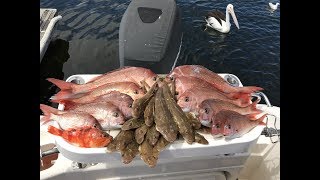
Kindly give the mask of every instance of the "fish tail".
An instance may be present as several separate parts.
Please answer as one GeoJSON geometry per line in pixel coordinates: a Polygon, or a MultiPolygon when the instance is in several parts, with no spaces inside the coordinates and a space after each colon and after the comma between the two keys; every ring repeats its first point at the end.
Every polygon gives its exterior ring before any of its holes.
{"type": "Polygon", "coordinates": [[[88,95],[88,93],[76,93],[76,94],[74,93],[70,90],[61,90],[63,91],[59,91],[58,93],[51,97],[51,101],[54,102],[59,102],[63,103],[65,100],[76,99],[80,98],[84,96],[88,95]]]}
{"type": "Polygon", "coordinates": [[[64,110],[69,110],[76,106],[78,104],[69,100],[62,100],[56,99],[52,99],[49,101],[56,103],[63,104],[64,106],[64,110]]]}
{"type": "Polygon", "coordinates": [[[228,93],[227,96],[231,99],[250,99],[251,95],[250,93],[228,93]]]}
{"type": "Polygon", "coordinates": [[[248,96],[248,98],[244,98],[236,99],[235,101],[237,102],[238,106],[243,107],[249,107],[247,106],[251,105],[251,100],[248,96]]]}
{"type": "Polygon", "coordinates": [[[247,86],[243,87],[239,87],[239,92],[242,93],[252,93],[258,91],[262,91],[263,89],[264,88],[253,86],[247,86]]]}
{"type": "Polygon", "coordinates": [[[53,126],[49,125],[48,128],[48,132],[54,135],[61,136],[62,136],[63,132],[62,130],[58,129],[53,126]]]}
{"type": "Polygon", "coordinates": [[[40,120],[40,124],[43,125],[50,121],[51,115],[54,114],[58,113],[58,110],[49,106],[48,106],[44,104],[40,104],[40,108],[42,111],[44,115],[44,117],[40,120]]]}
{"type": "Polygon", "coordinates": [[[259,103],[259,99],[257,99],[257,100],[253,102],[250,106],[250,108],[252,113],[258,113],[259,114],[263,112],[262,110],[258,109],[257,108],[257,104],[259,103]]]}
{"type": "Polygon", "coordinates": [[[74,84],[69,82],[65,82],[65,81],[53,78],[47,78],[47,82],[48,81],[52,83],[62,90],[72,90],[72,85],[76,85],[74,84]]]}

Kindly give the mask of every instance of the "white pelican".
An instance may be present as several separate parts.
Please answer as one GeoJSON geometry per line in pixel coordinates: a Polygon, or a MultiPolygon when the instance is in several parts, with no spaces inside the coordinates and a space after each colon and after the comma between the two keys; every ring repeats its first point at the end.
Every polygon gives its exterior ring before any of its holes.
{"type": "Polygon", "coordinates": [[[271,3],[269,3],[269,6],[273,11],[277,9],[279,7],[277,6],[281,4],[280,3],[276,3],[275,5],[271,3]]]}
{"type": "Polygon", "coordinates": [[[230,30],[230,26],[231,26],[230,22],[230,18],[229,13],[230,13],[232,17],[234,22],[238,29],[239,29],[239,25],[235,14],[233,9],[233,5],[232,4],[228,4],[226,8],[226,12],[225,16],[221,11],[216,10],[212,12],[209,12],[205,17],[206,23],[207,21],[207,26],[211,27],[211,28],[215,29],[220,32],[224,33],[228,33],[230,30]]]}

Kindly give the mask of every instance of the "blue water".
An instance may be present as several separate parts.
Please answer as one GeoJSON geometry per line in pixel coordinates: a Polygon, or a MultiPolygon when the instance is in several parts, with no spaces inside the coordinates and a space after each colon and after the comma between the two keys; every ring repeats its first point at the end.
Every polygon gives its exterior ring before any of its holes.
{"type": "MultiPolygon", "coordinates": [[[[268,9],[269,0],[243,0],[239,1],[219,0],[177,0],[177,4],[180,8],[182,13],[183,39],[180,56],[176,65],[191,64],[197,64],[202,65],[217,73],[231,73],[237,75],[245,86],[254,85],[263,87],[266,94],[273,105],[280,106],[280,8],[272,13],[268,9]],[[232,3],[241,29],[237,29],[231,20],[231,31],[227,34],[222,34],[211,29],[204,30],[204,17],[207,12],[217,8],[224,12],[228,3],[232,3]]],[[[41,103],[50,104],[48,99],[57,91],[56,87],[45,81],[44,78],[51,77],[65,79],[74,74],[93,74],[104,73],[119,67],[118,39],[119,27],[122,16],[130,2],[130,0],[40,0],[40,8],[56,8],[62,17],[53,36],[55,40],[52,41],[40,66],[40,80],[41,88],[40,99],[41,103]]]]}

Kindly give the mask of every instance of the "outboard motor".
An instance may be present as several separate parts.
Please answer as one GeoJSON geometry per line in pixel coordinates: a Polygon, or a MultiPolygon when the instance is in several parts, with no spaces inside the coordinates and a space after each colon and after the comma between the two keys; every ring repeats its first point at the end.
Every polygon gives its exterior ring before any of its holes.
{"type": "Polygon", "coordinates": [[[119,49],[120,67],[127,66],[138,66],[148,68],[158,74],[164,74],[169,73],[177,61],[180,51],[182,41],[181,24],[181,14],[179,9],[176,5],[176,0],[132,0],[125,12],[120,23],[119,36],[119,49]]]}

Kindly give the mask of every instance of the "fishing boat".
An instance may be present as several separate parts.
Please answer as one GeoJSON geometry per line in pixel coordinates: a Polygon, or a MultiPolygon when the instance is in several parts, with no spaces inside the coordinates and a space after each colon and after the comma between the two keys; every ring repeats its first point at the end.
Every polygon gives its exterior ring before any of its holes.
{"type": "Polygon", "coordinates": [[[56,26],[57,22],[62,19],[62,16],[60,15],[56,16],[57,9],[44,8],[40,8],[40,63],[49,45],[52,38],[52,35],[56,26]]]}
{"type": "MultiPolygon", "coordinates": [[[[156,166],[152,168],[148,167],[137,155],[130,164],[121,163],[121,153],[107,153],[105,148],[82,148],[71,145],[60,137],[48,133],[46,126],[40,126],[40,169],[40,179],[44,180],[103,179],[204,179],[227,180],[259,180],[280,179],[279,165],[280,149],[280,107],[272,105],[265,94],[260,91],[252,95],[261,100],[256,107],[270,114],[265,118],[266,126],[257,126],[248,133],[239,138],[228,140],[224,138],[215,139],[209,134],[202,134],[208,141],[209,145],[195,144],[190,145],[182,140],[177,140],[168,146],[161,152],[156,166]]],[[[143,67],[148,68],[158,74],[168,74],[176,65],[176,60],[179,55],[182,38],[180,30],[180,18],[179,11],[174,0],[133,0],[129,5],[120,23],[119,38],[119,47],[120,67],[139,63],[143,67]],[[159,27],[167,27],[162,29],[159,27]]],[[[83,85],[100,74],[76,74],[67,78],[65,81],[83,85]]],[[[243,86],[242,81],[235,75],[227,72],[218,74],[232,86],[243,86]]],[[[115,137],[120,130],[109,130],[109,134],[115,137]]],[[[60,104],[58,109],[63,110],[64,106],[60,104]]]]}

